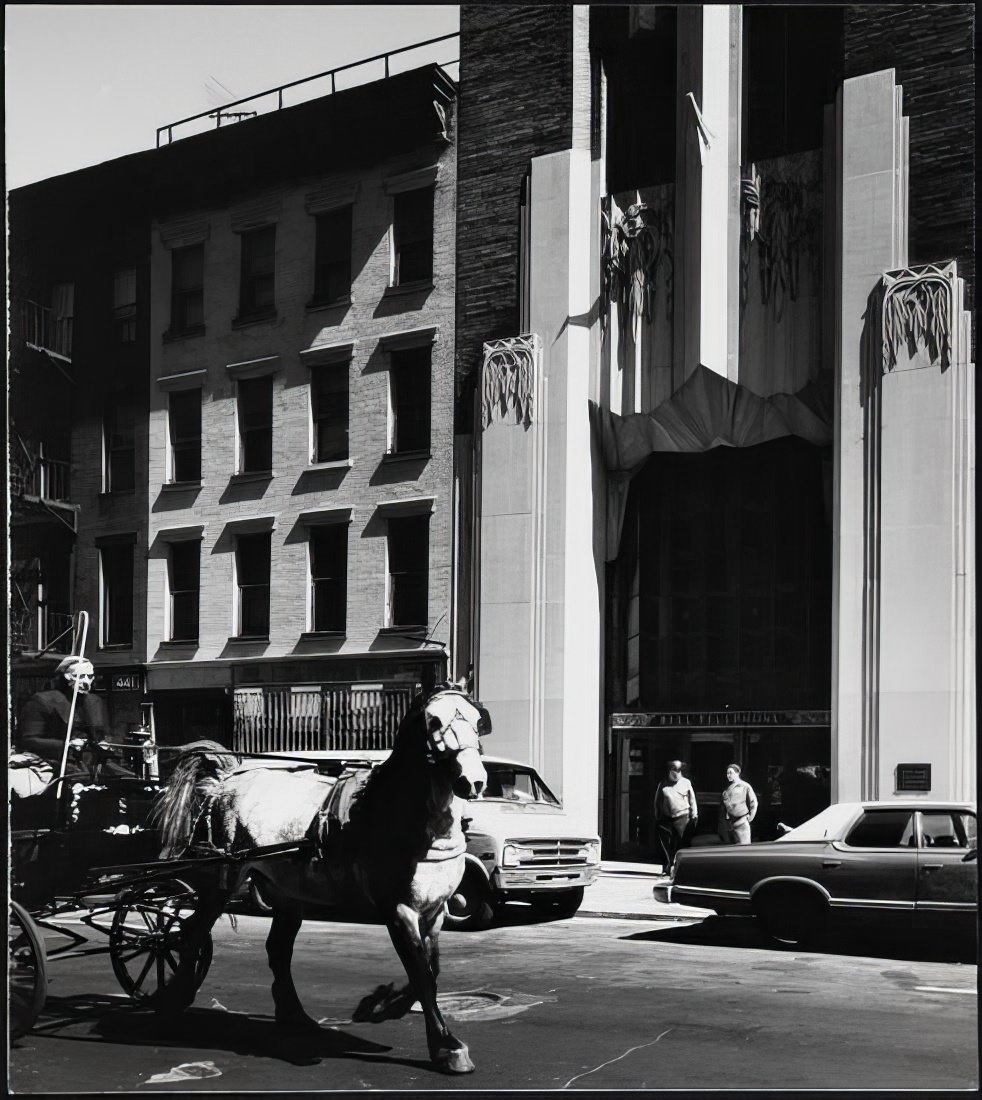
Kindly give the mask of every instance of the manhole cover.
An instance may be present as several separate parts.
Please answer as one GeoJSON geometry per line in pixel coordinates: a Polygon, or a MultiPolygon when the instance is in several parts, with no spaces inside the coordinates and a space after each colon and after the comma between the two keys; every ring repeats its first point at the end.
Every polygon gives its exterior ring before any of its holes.
{"type": "Polygon", "coordinates": [[[502,995],[485,992],[474,992],[472,993],[450,993],[437,996],[438,1004],[442,1011],[449,1013],[457,1013],[475,1011],[487,1008],[500,1003],[505,999],[502,995]]]}

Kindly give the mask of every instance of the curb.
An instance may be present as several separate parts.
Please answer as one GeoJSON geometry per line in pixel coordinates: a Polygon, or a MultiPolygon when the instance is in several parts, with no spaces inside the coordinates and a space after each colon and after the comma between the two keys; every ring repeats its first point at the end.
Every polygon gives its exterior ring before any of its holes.
{"type": "Polygon", "coordinates": [[[710,913],[704,912],[680,914],[661,914],[620,912],[601,910],[592,911],[580,908],[574,916],[614,919],[638,920],[673,923],[702,920],[710,913]]]}

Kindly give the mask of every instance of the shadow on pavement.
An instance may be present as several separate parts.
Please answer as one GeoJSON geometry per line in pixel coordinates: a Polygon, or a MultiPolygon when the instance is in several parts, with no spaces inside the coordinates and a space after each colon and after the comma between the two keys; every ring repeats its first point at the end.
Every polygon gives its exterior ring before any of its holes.
{"type": "Polygon", "coordinates": [[[101,1039],[116,1044],[205,1050],[211,1053],[224,1051],[245,1057],[269,1058],[297,1065],[314,1065],[326,1059],[346,1058],[395,1064],[422,1069],[432,1069],[429,1060],[387,1056],[392,1047],[369,1041],[336,1027],[320,1027],[316,1031],[285,1033],[278,1028],[272,1018],[209,1008],[192,1008],[175,1018],[166,1018],[106,996],[83,995],[64,997],[49,996],[42,1014],[33,1031],[34,1037],[47,1036],[77,1042],[97,1042],[101,1039]],[[84,1024],[83,1033],[76,1029],[84,1024]]]}
{"type": "Polygon", "coordinates": [[[954,939],[932,940],[891,935],[879,930],[835,930],[827,934],[819,945],[813,948],[787,946],[770,939],[752,917],[727,917],[711,916],[698,923],[681,926],[665,925],[619,937],[624,940],[641,941],[656,941],[707,946],[762,949],[784,954],[791,952],[873,957],[907,961],[976,963],[977,946],[954,939]]]}

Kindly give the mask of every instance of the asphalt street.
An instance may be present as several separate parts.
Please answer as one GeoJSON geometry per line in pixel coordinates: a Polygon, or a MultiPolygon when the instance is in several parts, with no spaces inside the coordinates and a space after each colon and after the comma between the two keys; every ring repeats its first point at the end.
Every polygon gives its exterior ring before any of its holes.
{"type": "Polygon", "coordinates": [[[11,1049],[8,1083],[14,1093],[188,1091],[440,1090],[685,1088],[700,1089],[970,1089],[978,1085],[976,967],[926,945],[844,945],[834,952],[812,953],[770,947],[751,921],[577,918],[536,924],[518,907],[503,926],[477,933],[444,933],[440,999],[453,1032],[468,1044],[477,1072],[467,1077],[445,1077],[429,1068],[420,1013],[374,1024],[351,1022],[355,1006],[378,986],[403,977],[383,927],[320,920],[306,921],[298,939],[293,968],[304,1005],[323,1030],[312,1039],[280,1035],[274,1027],[263,943],[268,918],[243,914],[216,926],[214,963],[193,1007],[172,1024],[133,1007],[116,984],[106,955],[53,961],[47,1005],[35,1030],[11,1049]]]}

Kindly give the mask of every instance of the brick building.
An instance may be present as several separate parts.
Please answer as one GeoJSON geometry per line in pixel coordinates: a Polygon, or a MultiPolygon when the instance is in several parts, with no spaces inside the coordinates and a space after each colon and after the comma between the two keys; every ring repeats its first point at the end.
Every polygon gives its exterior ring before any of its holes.
{"type": "Polygon", "coordinates": [[[139,721],[139,701],[153,700],[159,740],[168,744],[208,735],[248,748],[371,747],[386,742],[416,686],[446,675],[453,622],[454,470],[455,84],[438,65],[429,65],[183,139],[177,126],[160,148],[20,190],[13,197],[12,270],[15,294],[49,278],[44,266],[58,250],[58,231],[40,231],[49,212],[95,200],[105,220],[55,218],[71,245],[58,259],[76,285],[71,429],[72,495],[79,517],[72,572],[74,609],[90,609],[94,628],[88,644],[103,689],[116,691],[115,725],[139,721]],[[113,245],[97,273],[86,246],[108,224],[113,245]],[[113,272],[125,267],[126,308],[112,298],[113,272]]]}
{"type": "Polygon", "coordinates": [[[974,371],[971,315],[974,298],[974,8],[958,6],[574,6],[466,5],[462,7],[458,217],[457,350],[459,426],[472,426],[476,443],[472,633],[477,689],[503,735],[498,750],[531,760],[574,812],[600,823],[608,856],[651,858],[654,791],[669,758],[686,759],[712,834],[726,765],[738,759],[761,796],[759,837],[827,802],[921,790],[942,798],[975,797],[974,371]]]}

